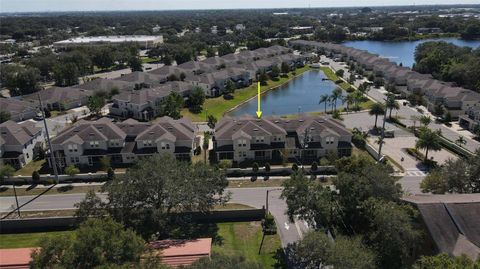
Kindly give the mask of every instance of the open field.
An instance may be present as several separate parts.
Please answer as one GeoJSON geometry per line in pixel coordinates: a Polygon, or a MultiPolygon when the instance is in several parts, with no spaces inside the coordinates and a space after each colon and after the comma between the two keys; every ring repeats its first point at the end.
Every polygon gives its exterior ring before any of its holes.
{"type": "MultiPolygon", "coordinates": [[[[206,121],[207,115],[212,115],[218,119],[219,119],[227,112],[233,108],[239,105],[257,95],[257,84],[255,83],[250,86],[242,89],[236,89],[234,95],[233,93],[234,98],[230,100],[226,100],[221,96],[214,98],[207,98],[200,113],[196,114],[191,113],[186,107],[182,111],[182,115],[190,119],[195,122],[199,122],[206,121]]],[[[291,72],[287,78],[279,77],[278,81],[269,80],[267,86],[262,86],[261,91],[263,93],[271,89],[279,86],[286,83],[294,77],[291,72]]],[[[299,68],[295,71],[297,76],[311,69],[309,66],[304,66],[306,67],[299,68]]]]}

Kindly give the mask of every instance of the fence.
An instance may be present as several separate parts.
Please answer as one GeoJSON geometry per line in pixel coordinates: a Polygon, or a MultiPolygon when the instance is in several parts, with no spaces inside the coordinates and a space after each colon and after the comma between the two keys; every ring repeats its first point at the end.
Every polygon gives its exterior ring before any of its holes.
{"type": "MultiPolygon", "coordinates": [[[[17,219],[9,219],[0,221],[0,233],[10,233],[33,232],[63,230],[73,229],[78,223],[78,219],[74,217],[50,217],[48,218],[39,218],[17,219]]],[[[265,209],[260,209],[225,210],[215,211],[204,214],[205,213],[196,212],[189,214],[193,220],[200,223],[219,222],[229,222],[252,221],[258,221],[264,218],[265,214],[265,209]]]]}

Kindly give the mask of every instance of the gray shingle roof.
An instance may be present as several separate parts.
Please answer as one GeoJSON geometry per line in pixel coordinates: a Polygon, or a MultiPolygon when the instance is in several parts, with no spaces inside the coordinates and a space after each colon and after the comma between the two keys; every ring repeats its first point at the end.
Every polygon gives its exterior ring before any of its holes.
{"type": "Polygon", "coordinates": [[[0,133],[3,140],[3,145],[11,145],[22,146],[32,139],[35,135],[42,131],[42,128],[36,127],[35,123],[28,121],[21,123],[17,123],[10,120],[0,124],[0,133]]]}

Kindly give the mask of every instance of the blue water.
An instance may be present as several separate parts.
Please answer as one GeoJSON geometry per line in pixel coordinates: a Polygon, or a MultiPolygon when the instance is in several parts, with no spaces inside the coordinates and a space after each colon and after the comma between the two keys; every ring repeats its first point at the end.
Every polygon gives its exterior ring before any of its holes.
{"type": "Polygon", "coordinates": [[[344,42],[343,45],[365,50],[366,50],[372,53],[375,53],[383,57],[389,58],[390,60],[407,67],[412,67],[414,60],[414,54],[416,46],[422,43],[430,41],[443,41],[451,43],[458,46],[468,46],[474,48],[480,47],[480,40],[464,40],[453,38],[443,38],[439,39],[429,39],[414,41],[400,41],[396,42],[392,41],[352,41],[344,42]]]}
{"type": "MultiPolygon", "coordinates": [[[[261,97],[261,109],[264,116],[295,114],[301,112],[324,111],[324,104],[318,104],[321,95],[326,94],[331,94],[337,84],[327,80],[324,81],[321,79],[326,78],[323,72],[319,70],[311,70],[294,79],[287,84],[268,92],[261,97]]],[[[234,116],[241,116],[246,114],[255,115],[257,108],[257,99],[255,98],[231,112],[227,115],[234,116]]],[[[337,101],[337,107],[341,107],[341,101],[337,101]]],[[[327,106],[328,111],[332,108],[327,106]]]]}

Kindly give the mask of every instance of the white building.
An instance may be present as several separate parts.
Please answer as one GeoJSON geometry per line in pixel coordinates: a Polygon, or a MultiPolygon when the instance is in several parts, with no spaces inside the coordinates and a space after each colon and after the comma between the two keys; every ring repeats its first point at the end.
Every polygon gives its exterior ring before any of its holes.
{"type": "Polygon", "coordinates": [[[148,48],[163,43],[163,36],[161,35],[154,36],[140,35],[131,35],[127,36],[102,36],[82,37],[78,37],[56,42],[53,43],[54,48],[64,48],[80,46],[106,45],[116,45],[128,43],[135,43],[144,48],[148,48]]]}

